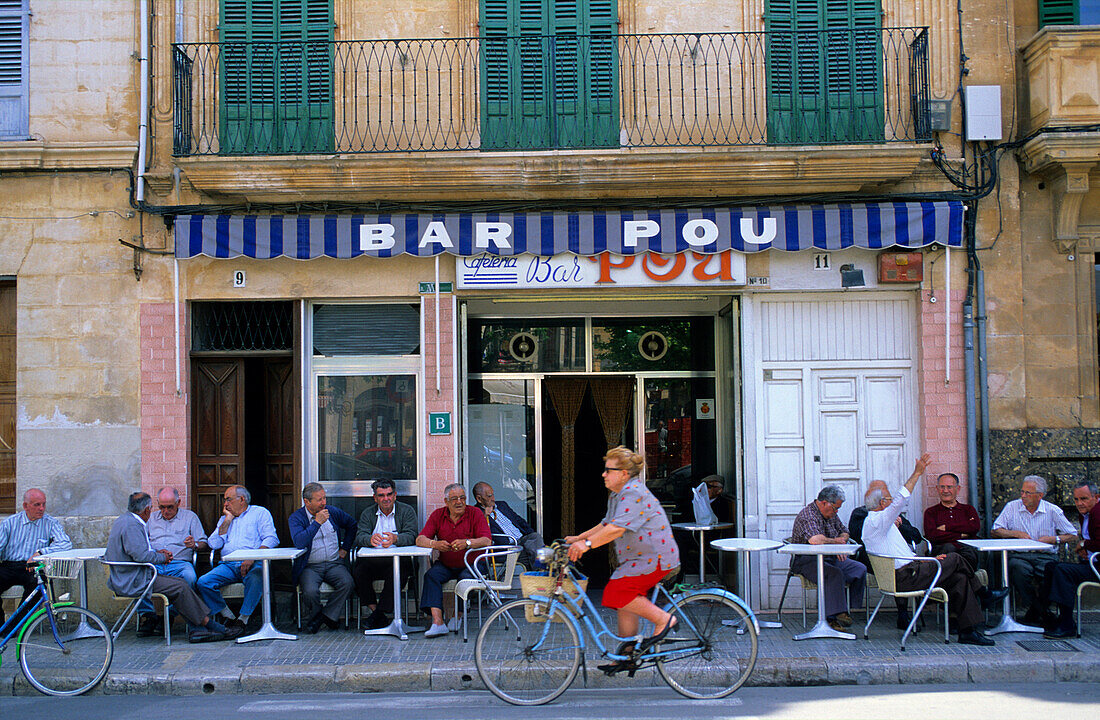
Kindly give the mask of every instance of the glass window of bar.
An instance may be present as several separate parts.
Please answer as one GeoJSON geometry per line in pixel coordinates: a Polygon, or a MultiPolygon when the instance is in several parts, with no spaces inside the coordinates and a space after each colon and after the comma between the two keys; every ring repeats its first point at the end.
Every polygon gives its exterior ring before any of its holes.
{"type": "Polygon", "coordinates": [[[692,318],[593,318],[593,371],[645,372],[650,371],[711,371],[715,370],[714,347],[714,320],[710,317],[692,318]]]}
{"type": "Polygon", "coordinates": [[[519,320],[471,320],[468,336],[469,371],[473,373],[508,372],[583,372],[585,368],[585,336],[584,321],[580,319],[556,319],[552,320],[523,319],[519,320]]]}

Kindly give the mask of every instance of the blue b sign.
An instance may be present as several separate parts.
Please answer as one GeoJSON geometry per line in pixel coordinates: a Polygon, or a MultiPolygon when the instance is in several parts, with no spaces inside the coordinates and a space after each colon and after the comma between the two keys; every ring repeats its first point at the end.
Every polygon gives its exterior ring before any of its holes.
{"type": "Polygon", "coordinates": [[[429,435],[447,435],[451,434],[451,412],[434,412],[429,414],[429,435]]]}

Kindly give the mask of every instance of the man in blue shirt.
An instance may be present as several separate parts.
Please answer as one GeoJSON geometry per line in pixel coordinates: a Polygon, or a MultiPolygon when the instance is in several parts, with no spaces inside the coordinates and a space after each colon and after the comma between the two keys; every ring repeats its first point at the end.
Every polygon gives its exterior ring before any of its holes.
{"type": "MultiPolygon", "coordinates": [[[[72,544],[59,521],[46,513],[46,496],[40,489],[30,488],[23,494],[22,511],[6,518],[0,525],[0,593],[16,585],[22,585],[24,599],[33,591],[37,582],[33,574],[26,567],[27,562],[37,556],[72,548],[72,544]]],[[[0,624],[4,622],[5,615],[0,605],[0,624]]]]}
{"type": "MultiPolygon", "coordinates": [[[[251,561],[223,562],[198,579],[197,589],[212,613],[219,613],[229,621],[227,625],[245,626],[261,600],[263,584],[261,564],[251,561]],[[221,588],[226,585],[243,581],[245,588],[240,614],[237,619],[227,606],[221,594],[221,588]]],[[[221,550],[223,557],[237,550],[246,549],[273,548],[278,546],[279,541],[271,514],[263,507],[250,505],[250,492],[242,485],[233,485],[224,492],[224,516],[206,541],[212,550],[221,550]]]]}

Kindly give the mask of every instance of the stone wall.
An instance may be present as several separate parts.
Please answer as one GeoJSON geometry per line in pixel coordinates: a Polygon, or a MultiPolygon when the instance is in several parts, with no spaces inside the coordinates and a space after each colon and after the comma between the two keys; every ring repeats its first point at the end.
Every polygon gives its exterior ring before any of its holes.
{"type": "Polygon", "coordinates": [[[1086,481],[1100,484],[1100,428],[1030,428],[991,430],[990,443],[993,512],[995,517],[1006,502],[1019,498],[1020,483],[1025,475],[1036,474],[1043,476],[1048,481],[1048,490],[1044,499],[1065,508],[1071,521],[1076,515],[1071,496],[1074,484],[1086,481]]]}

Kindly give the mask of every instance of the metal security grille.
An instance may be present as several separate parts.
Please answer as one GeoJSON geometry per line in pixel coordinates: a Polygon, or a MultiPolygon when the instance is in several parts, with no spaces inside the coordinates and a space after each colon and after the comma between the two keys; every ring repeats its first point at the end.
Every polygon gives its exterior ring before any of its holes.
{"type": "Polygon", "coordinates": [[[194,352],[257,351],[293,351],[293,303],[288,301],[276,302],[197,302],[192,304],[193,331],[192,346],[194,352]]]}

